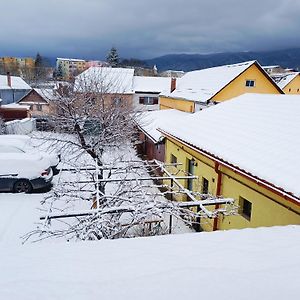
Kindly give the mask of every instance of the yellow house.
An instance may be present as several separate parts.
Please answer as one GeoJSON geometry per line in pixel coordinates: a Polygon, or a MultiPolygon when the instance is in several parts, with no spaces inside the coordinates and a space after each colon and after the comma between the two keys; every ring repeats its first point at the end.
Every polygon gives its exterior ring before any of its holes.
{"type": "Polygon", "coordinates": [[[271,76],[278,85],[284,92],[286,94],[296,94],[300,95],[300,73],[298,72],[291,72],[289,73],[275,74],[271,76]]]}
{"type": "Polygon", "coordinates": [[[192,113],[200,110],[208,105],[208,104],[222,102],[240,95],[246,93],[275,94],[283,94],[283,92],[263,69],[256,60],[237,64],[221,66],[212,68],[188,72],[171,87],[170,92],[163,92],[160,96],[160,109],[168,109],[172,108],[192,113]]]}
{"type": "Polygon", "coordinates": [[[176,120],[159,129],[166,138],[165,159],[167,163],[175,161],[182,164],[181,169],[186,172],[198,176],[198,180],[192,181],[188,180],[180,182],[188,189],[205,194],[233,198],[239,207],[239,214],[235,216],[221,216],[217,219],[203,219],[201,223],[202,229],[206,231],[266,226],[294,224],[300,224],[300,142],[298,138],[300,130],[300,96],[249,94],[245,94],[231,100],[176,120]]]}

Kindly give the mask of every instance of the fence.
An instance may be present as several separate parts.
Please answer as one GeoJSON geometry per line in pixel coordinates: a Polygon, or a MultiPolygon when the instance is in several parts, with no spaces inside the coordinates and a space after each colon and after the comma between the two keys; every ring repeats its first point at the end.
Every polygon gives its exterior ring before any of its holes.
{"type": "Polygon", "coordinates": [[[36,128],[36,123],[34,119],[30,118],[26,118],[21,120],[17,120],[6,122],[5,123],[5,130],[6,134],[27,134],[35,130],[36,128]]]}

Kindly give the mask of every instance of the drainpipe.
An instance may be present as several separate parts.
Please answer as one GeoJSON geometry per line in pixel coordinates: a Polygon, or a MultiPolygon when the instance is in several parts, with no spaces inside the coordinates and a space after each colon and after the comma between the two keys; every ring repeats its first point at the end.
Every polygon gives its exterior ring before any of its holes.
{"type": "MultiPolygon", "coordinates": [[[[217,174],[217,186],[216,195],[217,197],[221,196],[222,177],[222,172],[220,170],[220,164],[217,162],[215,162],[215,171],[217,174]]],[[[214,218],[213,227],[213,231],[219,230],[218,229],[218,218],[214,218]]],[[[220,205],[221,204],[216,204],[215,209],[219,209],[220,205]]]]}

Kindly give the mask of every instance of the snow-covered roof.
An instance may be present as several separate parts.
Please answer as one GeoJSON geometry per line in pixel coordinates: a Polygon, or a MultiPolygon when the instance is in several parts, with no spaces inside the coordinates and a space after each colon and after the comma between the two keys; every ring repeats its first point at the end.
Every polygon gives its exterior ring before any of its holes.
{"type": "Polygon", "coordinates": [[[215,67],[201,70],[192,71],[187,73],[181,78],[177,80],[177,84],[176,88],[172,93],[169,91],[163,91],[162,95],[169,97],[178,98],[194,101],[202,102],[206,102],[238,76],[251,66],[258,62],[254,61],[245,62],[236,64],[215,67]]]}
{"type": "Polygon", "coordinates": [[[280,66],[278,65],[271,65],[269,66],[262,66],[263,69],[269,69],[280,68],[280,66]]]}
{"type": "Polygon", "coordinates": [[[160,110],[154,111],[144,112],[138,121],[138,124],[141,129],[156,143],[163,137],[162,133],[157,130],[157,128],[162,127],[166,127],[173,124],[177,122],[177,120],[189,114],[187,113],[173,109],[168,109],[166,110],[160,110]]]}
{"type": "Polygon", "coordinates": [[[57,60],[66,61],[82,62],[85,62],[85,60],[81,59],[65,58],[57,58],[57,60]]]}
{"type": "Polygon", "coordinates": [[[298,72],[290,72],[292,73],[288,73],[276,74],[272,75],[273,80],[274,80],[281,89],[285,88],[288,84],[298,76],[299,76],[300,73],[298,72]]]}
{"type": "Polygon", "coordinates": [[[28,110],[30,109],[30,106],[17,104],[18,103],[9,103],[11,104],[1,105],[1,108],[11,109],[15,109],[28,110]]]}
{"type": "Polygon", "coordinates": [[[300,173],[300,142],[298,138],[300,130],[300,120],[299,116],[300,106],[300,96],[294,95],[245,94],[238,97],[196,113],[180,118],[171,125],[160,127],[166,132],[230,164],[252,175],[268,182],[300,198],[300,187],[299,183],[300,173]]]}
{"type": "MultiPolygon", "coordinates": [[[[82,300],[87,299],[115,300],[128,299],[158,300],[167,299],[177,300],[182,299],[241,299],[246,300],[261,299],[270,300],[295,299],[299,297],[300,272],[299,268],[300,260],[300,226],[285,226],[204,233],[187,234],[142,238],[77,242],[41,242],[16,246],[11,243],[1,244],[0,298],[12,300],[29,299],[41,299],[45,300],[62,299],[82,300]]],[[[23,215],[19,213],[20,209],[37,217],[31,210],[37,211],[32,204],[33,200],[27,202],[9,210],[7,198],[11,200],[11,195],[7,194],[1,199],[5,210],[1,208],[3,213],[0,234],[6,235],[20,225],[30,227],[27,222],[21,222],[23,215]],[[6,214],[14,222],[8,222],[6,214]],[[4,226],[7,222],[10,226],[4,226]]]]}
{"type": "Polygon", "coordinates": [[[18,89],[27,90],[31,90],[31,88],[21,77],[15,76],[10,76],[11,78],[11,88],[8,84],[8,80],[7,75],[0,75],[0,89],[18,89]]]}
{"type": "Polygon", "coordinates": [[[91,67],[83,72],[75,78],[75,89],[78,91],[85,91],[92,92],[90,91],[106,94],[133,94],[133,85],[134,69],[124,68],[100,67],[91,67]]]}
{"type": "Polygon", "coordinates": [[[133,82],[133,86],[134,92],[143,92],[145,93],[150,92],[155,93],[159,93],[166,89],[170,88],[171,82],[171,78],[165,77],[156,77],[138,76],[134,76],[133,82]]]}
{"type": "Polygon", "coordinates": [[[40,89],[36,88],[34,89],[45,101],[49,102],[49,100],[56,100],[57,98],[56,90],[54,89],[40,89]]]}

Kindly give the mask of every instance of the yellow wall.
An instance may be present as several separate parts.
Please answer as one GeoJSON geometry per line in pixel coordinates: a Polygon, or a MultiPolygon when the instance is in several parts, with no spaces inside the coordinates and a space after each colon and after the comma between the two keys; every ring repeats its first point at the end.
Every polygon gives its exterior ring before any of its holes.
{"type": "MultiPolygon", "coordinates": [[[[221,166],[222,178],[222,184],[221,193],[223,197],[234,198],[238,206],[240,197],[243,197],[252,203],[252,211],[250,221],[241,215],[220,217],[218,224],[218,229],[235,229],[251,227],[296,224],[300,224],[300,206],[290,202],[245,177],[234,172],[228,168],[221,166]]],[[[209,193],[216,195],[217,183],[217,174],[214,169],[214,161],[172,139],[166,139],[166,162],[170,162],[171,153],[176,156],[178,163],[183,163],[182,168],[187,172],[187,167],[186,163],[187,159],[194,158],[197,164],[195,168],[195,174],[199,179],[195,181],[193,187],[194,191],[202,192],[202,180],[204,176],[209,182],[209,193]]],[[[208,219],[206,220],[202,219],[201,224],[204,231],[213,231],[213,221],[208,219]]],[[[185,181],[181,179],[181,183],[186,185],[185,181]]]]}
{"type": "MultiPolygon", "coordinates": [[[[221,102],[235,97],[245,93],[250,93],[273,94],[280,94],[280,91],[276,87],[257,66],[254,64],[235,79],[211,99],[212,100],[217,102],[221,102]],[[255,87],[246,87],[246,80],[255,80],[255,87]]],[[[162,96],[160,99],[160,109],[168,109],[172,108],[180,110],[186,112],[195,112],[195,102],[182,99],[167,98],[162,96]]]]}
{"type": "Polygon", "coordinates": [[[250,67],[222,90],[211,99],[218,102],[230,99],[245,93],[273,94],[281,94],[276,87],[275,87],[261,70],[254,64],[250,67]],[[255,80],[255,87],[245,87],[246,80],[255,80]]]}
{"type": "Polygon", "coordinates": [[[297,75],[283,90],[285,94],[296,94],[300,95],[300,75],[297,75]]]}
{"type": "Polygon", "coordinates": [[[186,112],[194,112],[195,103],[192,101],[183,100],[170,98],[164,97],[160,97],[159,102],[160,100],[160,109],[175,109],[180,110],[186,112]]]}

